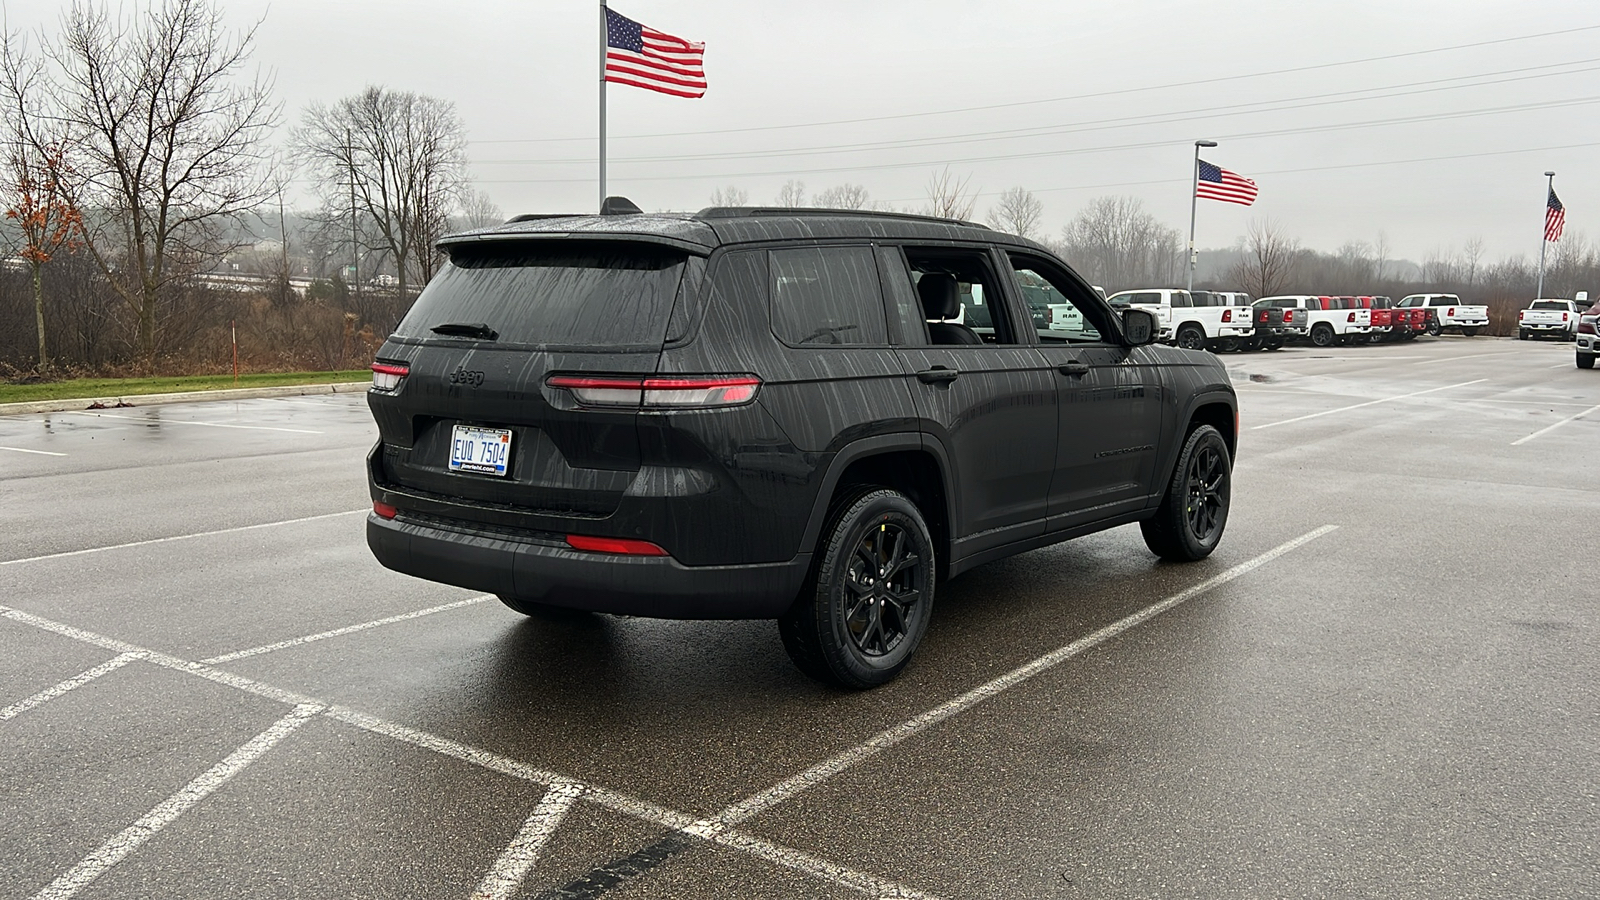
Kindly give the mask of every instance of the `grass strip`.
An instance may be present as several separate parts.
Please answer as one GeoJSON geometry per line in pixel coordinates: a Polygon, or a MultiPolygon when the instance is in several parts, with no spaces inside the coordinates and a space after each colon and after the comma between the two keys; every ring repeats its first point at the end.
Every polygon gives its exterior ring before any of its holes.
{"type": "Polygon", "coordinates": [[[153,394],[259,387],[288,386],[368,381],[372,377],[370,370],[242,374],[235,382],[232,375],[126,378],[87,378],[28,384],[0,384],[0,403],[74,399],[114,398],[153,394]]]}

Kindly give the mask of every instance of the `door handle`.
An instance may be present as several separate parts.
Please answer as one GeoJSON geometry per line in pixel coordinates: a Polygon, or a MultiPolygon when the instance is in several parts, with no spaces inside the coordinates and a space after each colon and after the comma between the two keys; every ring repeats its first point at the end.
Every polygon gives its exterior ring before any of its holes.
{"type": "Polygon", "coordinates": [[[1080,377],[1087,374],[1090,370],[1090,366],[1083,362],[1075,360],[1058,365],[1058,369],[1062,374],[1074,377],[1080,377]]]}
{"type": "Polygon", "coordinates": [[[951,369],[941,366],[936,366],[927,370],[917,372],[918,380],[926,384],[934,384],[939,383],[948,384],[957,379],[961,373],[957,370],[951,369]]]}

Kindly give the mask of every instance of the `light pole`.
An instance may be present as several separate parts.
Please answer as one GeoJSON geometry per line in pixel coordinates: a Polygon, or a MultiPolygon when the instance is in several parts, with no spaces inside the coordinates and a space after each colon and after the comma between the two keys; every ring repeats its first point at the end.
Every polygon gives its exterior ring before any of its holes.
{"type": "Polygon", "coordinates": [[[1186,290],[1192,291],[1195,267],[1197,262],[1197,255],[1195,247],[1195,234],[1197,199],[1197,189],[1199,158],[1199,149],[1219,146],[1216,141],[1196,140],[1195,146],[1193,167],[1191,173],[1190,193],[1191,197],[1191,225],[1188,244],[1188,257],[1186,290]]]}
{"type": "Polygon", "coordinates": [[[1538,282],[1535,299],[1543,298],[1543,285],[1545,270],[1546,249],[1549,242],[1547,236],[1549,209],[1549,197],[1553,192],[1553,181],[1554,171],[1545,171],[1545,175],[1548,180],[1547,187],[1546,222],[1542,224],[1541,237],[1541,249],[1538,282]]]}

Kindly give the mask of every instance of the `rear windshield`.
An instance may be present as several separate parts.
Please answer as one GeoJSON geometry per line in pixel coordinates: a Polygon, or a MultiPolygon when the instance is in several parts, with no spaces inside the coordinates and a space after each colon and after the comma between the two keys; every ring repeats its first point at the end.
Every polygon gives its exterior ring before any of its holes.
{"type": "Polygon", "coordinates": [[[439,338],[431,329],[445,323],[485,324],[498,333],[497,343],[575,346],[659,346],[663,342],[687,255],[667,248],[633,244],[625,246],[511,244],[454,248],[451,262],[431,281],[396,330],[396,337],[416,339],[439,338]]]}
{"type": "Polygon", "coordinates": [[[1568,308],[1565,301],[1536,301],[1531,308],[1535,310],[1557,310],[1564,311],[1568,308]]]}

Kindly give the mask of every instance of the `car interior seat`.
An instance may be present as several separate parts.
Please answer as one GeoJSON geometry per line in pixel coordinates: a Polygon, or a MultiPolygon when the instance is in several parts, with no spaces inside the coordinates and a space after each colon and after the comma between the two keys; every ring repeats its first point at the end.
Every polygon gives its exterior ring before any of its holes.
{"type": "Polygon", "coordinates": [[[969,327],[963,324],[945,321],[960,315],[961,309],[957,281],[953,275],[935,272],[922,274],[917,285],[920,303],[927,321],[931,344],[983,344],[982,339],[969,327]]]}

